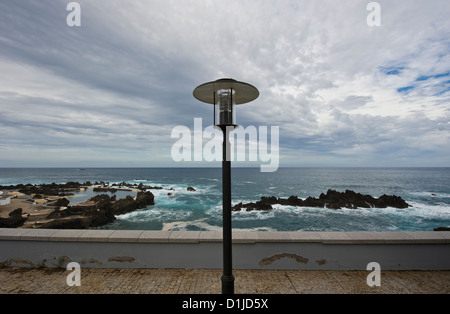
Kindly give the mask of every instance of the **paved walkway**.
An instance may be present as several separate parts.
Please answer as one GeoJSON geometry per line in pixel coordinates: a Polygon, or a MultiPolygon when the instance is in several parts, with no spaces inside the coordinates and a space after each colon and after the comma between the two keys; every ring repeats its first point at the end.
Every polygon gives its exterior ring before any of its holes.
{"type": "MultiPolygon", "coordinates": [[[[197,269],[81,269],[81,286],[68,286],[66,281],[67,277],[71,272],[64,269],[56,269],[0,268],[0,294],[7,294],[145,294],[221,294],[221,270],[197,269]]],[[[302,293],[339,294],[369,293],[384,294],[450,294],[450,271],[381,271],[381,287],[369,287],[366,280],[370,271],[297,271],[275,270],[234,270],[235,280],[235,294],[298,294],[302,293]]]]}

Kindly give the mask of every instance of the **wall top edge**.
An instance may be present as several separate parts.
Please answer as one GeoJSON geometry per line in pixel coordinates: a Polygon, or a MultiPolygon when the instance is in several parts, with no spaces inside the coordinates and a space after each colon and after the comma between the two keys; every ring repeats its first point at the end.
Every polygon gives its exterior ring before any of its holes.
{"type": "MultiPolygon", "coordinates": [[[[67,230],[45,229],[0,229],[0,241],[79,242],[93,242],[164,243],[189,243],[222,242],[222,231],[165,231],[143,230],[67,230]]],[[[350,232],[278,231],[242,231],[236,228],[233,232],[233,243],[262,243],[266,242],[279,243],[290,243],[294,242],[303,243],[344,244],[385,244],[450,243],[450,231],[421,231],[411,232],[407,231],[395,232],[368,232],[364,231],[350,232]]]]}

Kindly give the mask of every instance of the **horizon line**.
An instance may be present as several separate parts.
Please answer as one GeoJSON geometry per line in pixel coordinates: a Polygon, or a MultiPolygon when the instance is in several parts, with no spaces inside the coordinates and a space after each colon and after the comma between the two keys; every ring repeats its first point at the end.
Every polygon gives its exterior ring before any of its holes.
{"type": "MultiPolygon", "coordinates": [[[[0,167],[0,169],[76,169],[80,170],[89,169],[206,169],[222,169],[222,166],[212,166],[210,167],[206,166],[202,167],[196,166],[132,166],[128,167],[120,166],[88,166],[84,167],[70,166],[24,166],[20,167],[16,166],[12,166],[10,167],[0,167]]],[[[381,169],[397,169],[428,168],[450,168],[450,166],[278,166],[279,169],[285,168],[283,169],[301,168],[305,169],[322,168],[333,168],[337,169],[339,168],[360,169],[364,168],[381,169]]],[[[254,169],[259,169],[259,166],[238,166],[238,165],[231,168],[254,169]]]]}

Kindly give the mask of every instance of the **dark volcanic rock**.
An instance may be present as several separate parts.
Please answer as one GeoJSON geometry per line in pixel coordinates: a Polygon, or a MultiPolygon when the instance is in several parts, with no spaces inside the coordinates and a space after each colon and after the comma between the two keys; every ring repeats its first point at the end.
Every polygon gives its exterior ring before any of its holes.
{"type": "Polygon", "coordinates": [[[7,218],[1,218],[0,216],[0,228],[15,228],[19,227],[23,225],[26,219],[22,217],[22,208],[17,208],[9,213],[9,217],[7,218]]]}
{"type": "Polygon", "coordinates": [[[109,195],[105,194],[100,194],[90,198],[89,201],[92,201],[98,203],[104,202],[108,203],[112,201],[116,201],[116,196],[110,197],[109,195]]]}
{"type": "Polygon", "coordinates": [[[77,216],[68,216],[70,217],[65,217],[63,218],[50,220],[50,221],[39,225],[39,228],[50,229],[88,229],[91,225],[92,227],[91,221],[91,217],[77,216]]]}
{"type": "Polygon", "coordinates": [[[115,221],[116,219],[112,209],[107,207],[103,208],[96,211],[92,211],[89,215],[91,219],[90,220],[89,227],[96,227],[104,225],[115,221]]]}
{"type": "Polygon", "coordinates": [[[116,219],[115,216],[127,213],[135,210],[144,208],[150,205],[154,205],[154,195],[150,192],[144,192],[140,191],[135,198],[128,196],[123,199],[116,200],[116,196],[111,197],[106,194],[97,195],[89,199],[87,202],[70,206],[70,205],[64,210],[60,210],[58,207],[45,218],[53,220],[39,226],[40,228],[62,229],[81,229],[100,226],[113,222],[116,219]]]}
{"type": "Polygon", "coordinates": [[[406,208],[410,207],[410,205],[400,197],[395,195],[382,195],[378,200],[378,205],[375,207],[380,208],[390,207],[399,208],[406,208]]]}
{"type": "Polygon", "coordinates": [[[50,196],[73,195],[72,191],[77,191],[81,188],[81,184],[77,182],[68,182],[64,184],[59,184],[53,183],[49,184],[35,185],[28,184],[24,186],[23,185],[19,186],[19,192],[29,195],[33,194],[37,194],[50,196]]]}
{"type": "Polygon", "coordinates": [[[274,208],[270,205],[270,204],[259,201],[258,201],[255,203],[252,202],[244,204],[242,202],[236,205],[232,208],[232,211],[240,211],[244,209],[247,211],[258,210],[270,210],[274,208]]]}
{"type": "Polygon", "coordinates": [[[104,187],[94,187],[93,190],[95,192],[109,192],[113,193],[117,192],[117,189],[116,188],[104,187]]]}
{"type": "Polygon", "coordinates": [[[112,207],[114,215],[119,215],[127,213],[133,211],[137,209],[141,209],[145,208],[150,205],[154,205],[154,195],[150,192],[144,192],[140,191],[137,195],[135,200],[132,196],[128,196],[124,199],[120,199],[112,204],[112,207]]]}
{"type": "Polygon", "coordinates": [[[46,219],[54,219],[58,218],[62,216],[59,208],[56,209],[51,212],[51,213],[46,216],[46,219]]]}
{"type": "Polygon", "coordinates": [[[239,203],[233,207],[233,211],[238,211],[244,208],[248,211],[251,210],[270,210],[273,204],[277,204],[293,206],[310,207],[319,207],[332,209],[349,208],[384,208],[388,207],[401,208],[408,208],[410,205],[404,201],[401,197],[393,195],[383,195],[378,198],[375,198],[369,195],[364,195],[347,189],[344,193],[329,189],[326,194],[321,194],[318,198],[308,197],[307,199],[303,200],[295,196],[291,196],[287,199],[273,197],[261,197],[261,200],[255,203],[249,203],[245,204],[239,203]]]}
{"type": "Polygon", "coordinates": [[[369,195],[364,195],[347,189],[344,193],[333,190],[328,190],[326,196],[322,193],[319,198],[321,204],[325,207],[335,209],[344,208],[372,208],[370,207],[379,208],[393,207],[396,208],[408,208],[409,206],[402,198],[394,195],[393,196],[383,195],[377,199],[369,195]]]}
{"type": "Polygon", "coordinates": [[[150,191],[144,192],[140,191],[142,192],[138,192],[136,198],[137,208],[140,209],[145,208],[150,205],[154,205],[154,195],[150,191]]]}
{"type": "MultiPolygon", "coordinates": [[[[66,210],[59,212],[65,218],[61,220],[58,229],[62,229],[66,225],[68,229],[73,228],[76,228],[72,226],[78,226],[78,228],[84,228],[95,227],[107,224],[108,223],[114,222],[115,218],[112,207],[112,203],[115,197],[112,198],[105,194],[101,194],[93,197],[85,204],[78,204],[73,206],[69,206],[66,210]]],[[[55,226],[50,228],[56,228],[55,226]]]]}
{"type": "Polygon", "coordinates": [[[49,206],[50,206],[67,207],[70,202],[67,198],[59,198],[59,199],[53,202],[46,204],[49,206]]]}
{"type": "Polygon", "coordinates": [[[136,209],[137,209],[137,205],[133,197],[131,196],[126,196],[126,198],[122,199],[120,199],[112,204],[112,208],[114,215],[121,215],[132,211],[136,209]]]}
{"type": "MultiPolygon", "coordinates": [[[[111,197],[106,194],[97,195],[83,203],[71,205],[69,200],[65,198],[59,198],[46,204],[49,207],[55,207],[41,222],[34,222],[33,228],[70,229],[81,229],[99,226],[112,222],[116,219],[115,215],[124,214],[139,209],[143,209],[150,205],[154,205],[154,195],[150,192],[139,191],[136,197],[128,196],[124,199],[117,200],[115,195],[111,197]]],[[[82,186],[92,186],[90,181],[83,184],[76,182],[70,182],[63,184],[51,184],[33,185],[29,184],[25,185],[21,184],[15,186],[1,187],[19,189],[20,192],[27,194],[36,194],[34,198],[47,198],[47,196],[60,196],[74,194],[69,192],[79,191],[82,186]]],[[[27,218],[22,218],[22,209],[18,209],[10,213],[10,217],[6,218],[0,218],[0,228],[16,228],[22,226],[27,218]]],[[[94,185],[101,185],[100,191],[115,192],[116,188],[105,187],[105,182],[95,182],[94,185]]],[[[140,183],[139,188],[147,188],[140,183]]],[[[118,186],[128,185],[124,182],[118,186]]],[[[162,189],[162,187],[150,187],[157,189],[162,189]]]]}
{"type": "Polygon", "coordinates": [[[18,208],[12,211],[7,215],[10,217],[14,217],[21,216],[23,211],[23,209],[22,208],[18,208]]]}
{"type": "Polygon", "coordinates": [[[448,227],[437,227],[439,228],[435,228],[432,230],[437,231],[450,231],[450,228],[448,227]]]}

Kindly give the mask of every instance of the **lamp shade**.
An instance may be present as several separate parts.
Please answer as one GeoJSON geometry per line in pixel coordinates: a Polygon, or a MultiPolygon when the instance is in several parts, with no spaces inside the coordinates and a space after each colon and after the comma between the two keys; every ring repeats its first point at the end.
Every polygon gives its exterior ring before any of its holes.
{"type": "Polygon", "coordinates": [[[193,92],[193,96],[200,101],[214,105],[215,116],[214,117],[215,125],[217,120],[219,125],[224,126],[231,125],[235,125],[235,105],[238,105],[250,102],[259,97],[259,91],[255,87],[247,83],[241,82],[229,78],[225,78],[203,84],[197,87],[193,92]],[[216,105],[220,108],[216,112],[216,105]]]}
{"type": "Polygon", "coordinates": [[[222,90],[230,89],[234,91],[234,95],[233,98],[236,105],[247,103],[252,101],[259,97],[259,92],[257,88],[247,83],[237,81],[229,78],[225,78],[203,84],[199,86],[194,90],[193,94],[195,98],[203,102],[213,104],[215,103],[215,97],[214,95],[217,91],[222,90]]]}

